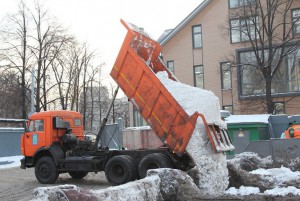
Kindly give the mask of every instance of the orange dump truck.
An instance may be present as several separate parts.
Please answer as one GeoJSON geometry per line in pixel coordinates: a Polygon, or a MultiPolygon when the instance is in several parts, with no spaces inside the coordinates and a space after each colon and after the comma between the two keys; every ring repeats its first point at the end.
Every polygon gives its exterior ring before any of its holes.
{"type": "Polygon", "coordinates": [[[204,116],[197,112],[189,116],[154,74],[160,71],[167,71],[170,79],[177,81],[163,64],[159,57],[160,51],[160,45],[149,37],[139,28],[131,24],[121,21],[128,31],[111,73],[112,76],[130,100],[139,111],[165,145],[156,149],[110,150],[101,146],[99,135],[103,135],[101,128],[94,144],[84,140],[84,135],[81,116],[78,112],[68,111],[52,111],[35,113],[29,118],[26,130],[21,139],[21,150],[24,157],[21,161],[21,168],[35,167],[35,173],[37,180],[41,183],[55,183],[60,173],[68,172],[72,178],[81,179],[91,172],[105,171],[106,178],[114,186],[145,177],[148,169],[159,168],[175,168],[183,170],[187,170],[193,167],[194,163],[185,151],[187,145],[194,131],[198,116],[202,120],[215,152],[225,152],[233,149],[227,131],[212,124],[207,124],[204,116]]]}

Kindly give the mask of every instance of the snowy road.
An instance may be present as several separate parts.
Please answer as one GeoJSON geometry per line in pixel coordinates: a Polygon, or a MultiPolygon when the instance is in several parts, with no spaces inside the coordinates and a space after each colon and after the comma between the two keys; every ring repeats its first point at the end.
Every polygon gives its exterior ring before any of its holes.
{"type": "Polygon", "coordinates": [[[33,196],[32,195],[34,189],[38,187],[54,186],[58,185],[69,184],[73,184],[79,187],[83,188],[96,190],[106,188],[110,186],[106,179],[103,173],[94,174],[96,173],[90,173],[81,181],[75,180],[71,178],[68,174],[61,174],[58,180],[55,184],[51,185],[43,185],[38,182],[35,178],[34,172],[34,168],[30,168],[25,170],[23,170],[18,167],[13,167],[15,168],[10,168],[0,169],[0,200],[11,201],[21,200],[24,201],[30,200],[33,196]]]}

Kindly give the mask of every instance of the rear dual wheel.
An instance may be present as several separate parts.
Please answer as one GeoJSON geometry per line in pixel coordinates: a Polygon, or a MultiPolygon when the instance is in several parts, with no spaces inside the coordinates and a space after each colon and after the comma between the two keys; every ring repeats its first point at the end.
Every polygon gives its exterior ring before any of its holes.
{"type": "Polygon", "coordinates": [[[134,180],[137,179],[137,167],[132,157],[125,155],[121,155],[119,156],[115,156],[108,160],[108,161],[105,167],[105,174],[108,181],[113,185],[118,185],[126,183],[134,180]]]}
{"type": "Polygon", "coordinates": [[[108,161],[105,167],[105,174],[108,181],[113,185],[118,185],[126,183],[134,180],[138,178],[145,178],[148,170],[150,169],[165,168],[173,168],[172,162],[170,158],[167,156],[163,154],[159,153],[152,153],[154,154],[149,154],[143,157],[138,166],[138,169],[135,162],[132,157],[125,155],[115,156],[108,160],[108,161]]]}
{"type": "Polygon", "coordinates": [[[152,153],[154,154],[149,154],[143,157],[139,164],[138,169],[139,177],[141,178],[145,178],[149,169],[168,168],[173,168],[172,162],[170,158],[167,156],[161,153],[152,153]]]}

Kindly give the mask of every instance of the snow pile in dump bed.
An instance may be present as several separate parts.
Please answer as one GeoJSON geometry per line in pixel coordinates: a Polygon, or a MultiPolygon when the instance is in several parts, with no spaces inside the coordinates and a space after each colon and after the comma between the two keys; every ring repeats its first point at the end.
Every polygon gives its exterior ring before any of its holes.
{"type": "MultiPolygon", "coordinates": [[[[186,150],[198,167],[199,184],[197,184],[203,193],[215,195],[224,193],[229,183],[228,176],[228,172],[226,162],[226,156],[222,153],[216,154],[214,151],[206,133],[202,120],[198,118],[194,132],[190,140],[186,150]]],[[[208,123],[214,123],[225,129],[227,125],[221,119],[219,101],[213,92],[189,86],[172,80],[168,78],[167,72],[158,72],[156,75],[167,89],[186,112],[190,115],[194,114],[197,111],[203,114],[208,123]]]]}
{"type": "Polygon", "coordinates": [[[194,87],[178,82],[176,82],[168,78],[168,73],[164,71],[162,72],[158,72],[156,75],[176,100],[183,108],[189,115],[193,115],[197,111],[205,116],[205,118],[208,123],[214,123],[223,127],[227,127],[226,126],[225,122],[221,120],[219,101],[218,96],[217,98],[213,92],[194,87]]]}

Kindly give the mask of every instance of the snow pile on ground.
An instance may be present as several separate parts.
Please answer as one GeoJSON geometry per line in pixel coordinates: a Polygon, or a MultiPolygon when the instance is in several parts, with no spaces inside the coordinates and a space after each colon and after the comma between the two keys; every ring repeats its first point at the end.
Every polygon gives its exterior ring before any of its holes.
{"type": "MultiPolygon", "coordinates": [[[[213,149],[205,130],[204,124],[200,118],[198,118],[194,132],[190,140],[186,150],[198,167],[199,187],[201,191],[206,194],[223,194],[229,184],[228,177],[228,171],[226,167],[226,156],[222,153],[216,154],[213,149]]],[[[197,111],[205,116],[207,122],[216,124],[223,128],[226,128],[226,124],[221,119],[219,101],[213,92],[189,86],[169,79],[167,72],[160,72],[156,74],[162,83],[187,113],[188,115],[192,115],[197,111]]]]}
{"type": "Polygon", "coordinates": [[[287,168],[283,167],[280,168],[264,169],[261,168],[250,172],[250,174],[252,174],[259,175],[275,185],[277,187],[282,186],[291,181],[299,181],[300,179],[300,172],[296,171],[297,172],[294,172],[287,168]]]}
{"type": "Polygon", "coordinates": [[[72,185],[64,185],[52,187],[40,187],[35,189],[34,194],[35,198],[34,201],[41,200],[39,201],[54,200],[90,200],[113,201],[156,201],[171,200],[178,201],[195,200],[200,197],[200,191],[190,176],[181,170],[170,169],[164,168],[166,169],[157,169],[149,170],[146,177],[143,179],[117,186],[99,190],[85,190],[72,185]]]}
{"type": "Polygon", "coordinates": [[[7,157],[1,157],[0,160],[0,169],[8,168],[17,167],[21,165],[20,160],[24,157],[22,156],[11,156],[7,157]]]}
{"type": "Polygon", "coordinates": [[[300,189],[297,189],[297,188],[293,186],[288,186],[290,187],[283,188],[277,187],[273,189],[269,190],[266,190],[264,193],[264,194],[269,195],[281,196],[294,195],[300,195],[300,189]]]}
{"type": "Polygon", "coordinates": [[[272,162],[271,157],[263,158],[259,157],[256,153],[242,153],[236,155],[234,159],[228,160],[228,167],[230,175],[230,184],[231,188],[226,191],[226,194],[235,195],[243,195],[244,192],[250,192],[250,194],[254,187],[256,189],[251,193],[257,194],[277,196],[296,195],[300,195],[300,182],[299,184],[300,176],[300,172],[292,170],[286,167],[282,167],[278,168],[272,162]],[[256,190],[259,189],[259,192],[256,190]]]}

